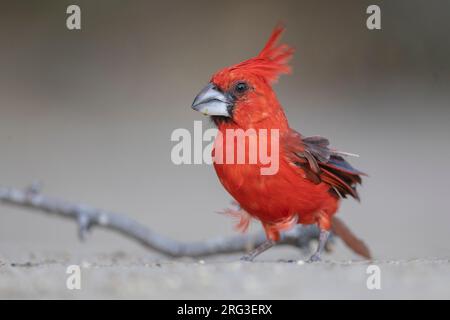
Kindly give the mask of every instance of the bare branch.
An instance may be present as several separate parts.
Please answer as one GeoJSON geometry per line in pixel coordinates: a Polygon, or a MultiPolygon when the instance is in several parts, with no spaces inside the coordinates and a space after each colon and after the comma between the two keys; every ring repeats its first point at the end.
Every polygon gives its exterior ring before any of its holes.
{"type": "MultiPolygon", "coordinates": [[[[124,215],[95,208],[85,204],[77,204],[40,194],[41,185],[34,184],[24,190],[0,187],[0,201],[7,204],[39,211],[75,220],[79,227],[79,237],[84,240],[88,231],[95,227],[100,227],[118,232],[127,237],[137,241],[146,247],[168,256],[175,257],[201,257],[220,254],[234,253],[248,251],[262,243],[266,238],[263,232],[253,235],[239,235],[228,237],[218,237],[199,242],[186,243],[177,241],[158,234],[134,220],[124,215]]],[[[308,251],[310,242],[317,239],[319,233],[317,228],[313,226],[298,226],[282,234],[279,244],[291,245],[308,251]]]]}

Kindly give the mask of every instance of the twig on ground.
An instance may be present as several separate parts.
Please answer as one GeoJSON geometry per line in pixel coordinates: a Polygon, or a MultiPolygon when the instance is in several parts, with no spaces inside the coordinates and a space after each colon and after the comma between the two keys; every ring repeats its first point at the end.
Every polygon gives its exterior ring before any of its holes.
{"type": "MultiPolygon", "coordinates": [[[[31,209],[72,219],[78,223],[80,239],[84,240],[88,232],[94,227],[99,227],[116,231],[127,237],[137,241],[146,247],[171,257],[201,257],[219,254],[227,254],[248,251],[262,243],[266,238],[263,232],[252,235],[239,235],[228,237],[218,237],[197,242],[187,243],[173,240],[157,233],[125,215],[95,208],[85,204],[74,203],[40,194],[41,185],[34,184],[23,190],[15,188],[0,187],[0,201],[6,204],[31,209]]],[[[283,233],[279,244],[290,245],[308,251],[310,242],[317,239],[320,231],[314,226],[303,226],[299,225],[283,233]]],[[[352,248],[351,243],[345,243],[352,248]]],[[[364,256],[360,249],[358,253],[364,256]]]]}

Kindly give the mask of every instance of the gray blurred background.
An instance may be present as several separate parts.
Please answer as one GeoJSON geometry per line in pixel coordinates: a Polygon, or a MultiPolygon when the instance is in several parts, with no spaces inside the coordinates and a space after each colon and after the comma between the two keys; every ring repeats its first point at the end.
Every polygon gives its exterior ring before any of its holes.
{"type": "MultiPolygon", "coordinates": [[[[125,213],[163,234],[186,241],[233,233],[231,219],[215,213],[229,205],[230,198],[218,182],[213,168],[207,165],[173,165],[170,159],[172,131],[177,128],[193,129],[193,120],[203,120],[205,127],[212,127],[208,119],[190,109],[193,98],[217,69],[251,57],[259,52],[277,22],[283,21],[288,28],[283,40],[296,48],[293,75],[281,78],[276,90],[292,126],[305,135],[319,134],[330,138],[336,148],[361,154],[351,163],[370,174],[361,189],[361,205],[352,200],[344,201],[339,214],[370,247],[377,259],[450,256],[449,170],[450,106],[450,1],[155,1],[2,1],[0,16],[0,185],[22,187],[36,180],[42,181],[47,194],[125,213]],[[382,31],[369,31],[366,27],[366,7],[371,4],[380,4],[382,12],[382,31]],[[66,30],[66,6],[77,3],[82,9],[82,31],[66,30]]],[[[39,249],[64,251],[113,250],[145,252],[136,244],[115,234],[97,229],[86,245],[78,243],[74,222],[0,205],[0,242],[3,248],[13,248],[18,251],[39,249]]],[[[356,257],[338,242],[337,254],[344,257],[356,257]]],[[[293,250],[285,254],[293,258],[300,254],[293,250]]],[[[252,232],[261,228],[254,223],[252,232]]]]}

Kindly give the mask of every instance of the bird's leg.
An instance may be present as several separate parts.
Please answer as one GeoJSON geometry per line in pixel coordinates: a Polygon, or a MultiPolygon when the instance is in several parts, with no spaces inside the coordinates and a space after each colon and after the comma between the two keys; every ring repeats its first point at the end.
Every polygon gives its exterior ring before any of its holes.
{"type": "Polygon", "coordinates": [[[265,241],[260,245],[252,250],[241,258],[242,261],[253,261],[254,258],[263,252],[274,246],[276,242],[272,240],[268,239],[265,241]]]}
{"type": "Polygon", "coordinates": [[[321,230],[320,231],[319,240],[319,244],[317,249],[315,253],[309,258],[308,262],[314,262],[319,261],[322,259],[320,257],[322,252],[324,249],[330,234],[330,231],[323,229],[321,230]]]}

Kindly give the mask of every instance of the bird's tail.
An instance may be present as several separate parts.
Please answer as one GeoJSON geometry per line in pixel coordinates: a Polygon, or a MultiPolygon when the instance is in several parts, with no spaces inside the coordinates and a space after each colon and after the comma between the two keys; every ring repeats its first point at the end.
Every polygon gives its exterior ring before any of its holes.
{"type": "Polygon", "coordinates": [[[371,254],[369,249],[364,242],[357,237],[346,225],[342,220],[336,217],[333,217],[332,224],[332,229],[333,233],[343,240],[346,245],[356,253],[364,258],[371,259],[371,254]]]}

